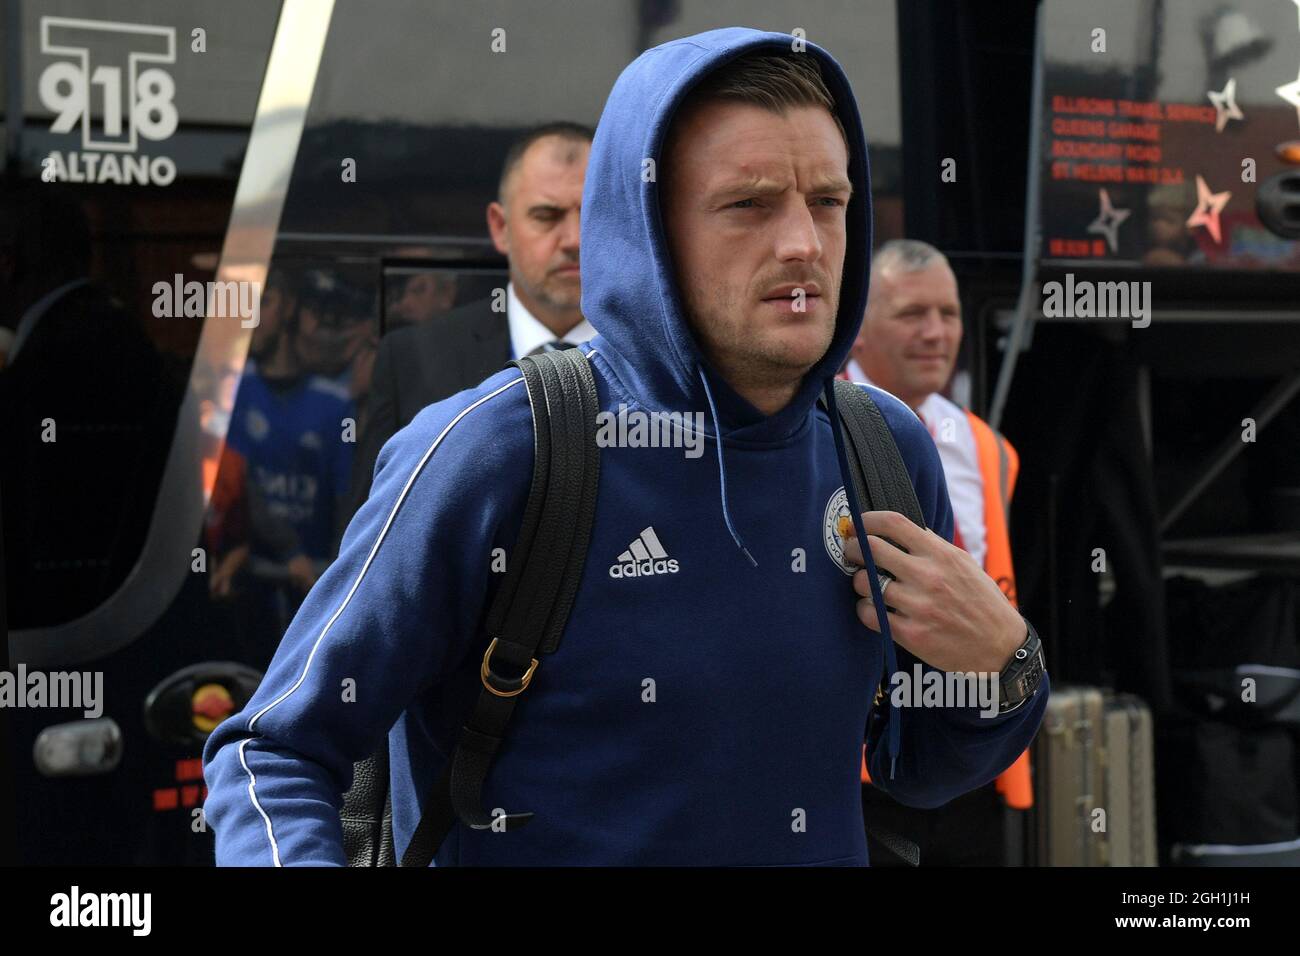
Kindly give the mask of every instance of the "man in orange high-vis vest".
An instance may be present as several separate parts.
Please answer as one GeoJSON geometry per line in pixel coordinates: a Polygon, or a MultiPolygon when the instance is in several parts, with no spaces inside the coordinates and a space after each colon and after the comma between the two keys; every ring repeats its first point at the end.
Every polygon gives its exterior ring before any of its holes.
{"type": "MultiPolygon", "coordinates": [[[[842,377],[871,384],[889,391],[911,407],[928,427],[940,453],[954,513],[954,543],[968,551],[997,582],[1009,601],[1016,603],[1015,577],[1009,539],[1009,508],[1019,466],[1018,454],[1008,441],[977,416],[941,395],[957,361],[963,328],[956,278],[942,253],[924,242],[896,240],[886,243],[874,256],[868,302],[861,329],[842,377]]],[[[867,818],[918,842],[923,865],[972,863],[994,865],[1004,862],[1002,805],[1024,811],[1033,805],[1028,750],[993,783],[931,811],[901,806],[871,786],[865,758],[861,769],[867,818]]],[[[872,854],[872,865],[896,863],[877,852],[872,854]]]]}

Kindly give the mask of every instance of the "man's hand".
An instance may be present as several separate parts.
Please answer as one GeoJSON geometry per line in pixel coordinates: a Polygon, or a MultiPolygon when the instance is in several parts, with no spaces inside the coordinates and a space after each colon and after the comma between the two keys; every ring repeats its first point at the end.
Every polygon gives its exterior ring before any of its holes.
{"type": "MultiPolygon", "coordinates": [[[[895,577],[884,593],[894,640],[916,657],[938,669],[953,672],[1002,672],[1027,635],[1025,621],[999,588],[968,553],[896,512],[874,511],[861,515],[876,568],[895,577]],[[884,536],[898,543],[906,552],[884,540],[884,536]]],[[[847,560],[860,568],[853,576],[853,588],[862,597],[857,604],[858,617],[869,628],[879,633],[880,625],[872,600],[867,572],[855,531],[844,546],[847,560]]]]}
{"type": "Polygon", "coordinates": [[[298,554],[287,562],[290,580],[301,593],[305,594],[310,591],[317,579],[315,566],[311,559],[305,554],[298,554]]]}
{"type": "Polygon", "coordinates": [[[232,595],[233,587],[233,580],[248,558],[250,550],[248,544],[237,546],[220,559],[216,568],[210,579],[210,594],[215,599],[226,599],[232,595]]]}

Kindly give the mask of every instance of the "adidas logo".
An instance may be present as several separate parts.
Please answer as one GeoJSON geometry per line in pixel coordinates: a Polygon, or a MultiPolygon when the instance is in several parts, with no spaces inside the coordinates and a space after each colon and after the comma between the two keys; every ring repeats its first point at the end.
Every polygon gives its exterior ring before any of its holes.
{"type": "Polygon", "coordinates": [[[619,555],[615,564],[611,565],[609,573],[612,578],[625,578],[679,572],[678,560],[670,559],[652,527],[647,527],[631,543],[628,549],[619,555]]]}

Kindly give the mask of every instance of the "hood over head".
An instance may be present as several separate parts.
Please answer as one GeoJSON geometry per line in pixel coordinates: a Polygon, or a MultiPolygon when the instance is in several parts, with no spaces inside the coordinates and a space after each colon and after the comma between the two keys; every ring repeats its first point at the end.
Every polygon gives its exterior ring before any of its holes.
{"type": "MultiPolygon", "coordinates": [[[[804,50],[794,54],[792,35],[728,27],[675,40],[646,51],[624,70],[612,89],[595,134],[584,184],[581,236],[582,311],[609,347],[601,352],[632,398],[651,410],[693,412],[709,408],[719,467],[719,494],[722,518],[738,549],[753,566],[757,565],[731,518],[727,494],[724,444],[778,444],[807,423],[819,394],[825,396],[840,471],[859,541],[867,541],[836,407],[833,382],[856,337],[866,302],[871,247],[871,190],[866,144],[850,83],[838,63],[822,47],[800,40],[804,50]],[[835,331],[826,353],[807,373],[790,404],[768,417],[733,390],[702,354],[685,315],[664,230],[659,201],[658,176],[644,175],[650,159],[657,174],[670,125],[683,99],[701,80],[738,56],[757,52],[815,56],[847,139],[852,196],[846,211],[846,245],[835,331]]],[[[897,669],[897,658],[871,549],[863,548],[874,606],[881,624],[887,681],[897,669]]],[[[900,724],[892,697],[886,742],[891,778],[900,748],[900,724]]]]}
{"type": "Polygon", "coordinates": [[[643,173],[650,158],[658,169],[673,117],[686,94],[707,76],[738,56],[750,53],[790,54],[795,40],[791,35],[728,27],[674,40],[644,52],[623,71],[612,89],[598,125],[589,159],[582,202],[581,259],[583,313],[616,354],[603,352],[633,398],[652,409],[698,411],[711,407],[709,392],[715,402],[721,434],[729,441],[779,441],[800,428],[828,377],[834,376],[848,355],[865,308],[871,239],[870,182],[867,151],[855,99],[843,70],[825,49],[805,40],[802,55],[816,57],[848,141],[850,179],[854,192],[846,211],[846,249],[835,333],[827,352],[809,372],[789,406],[767,417],[733,390],[702,354],[685,315],[660,214],[658,183],[643,173]],[[709,381],[702,384],[701,368],[709,381]]]}

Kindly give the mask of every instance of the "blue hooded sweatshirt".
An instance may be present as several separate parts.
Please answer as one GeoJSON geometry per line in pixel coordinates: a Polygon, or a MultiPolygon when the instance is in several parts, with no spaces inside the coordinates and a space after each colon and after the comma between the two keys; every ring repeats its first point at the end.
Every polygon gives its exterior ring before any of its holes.
{"type": "MultiPolygon", "coordinates": [[[[849,141],[852,193],[840,307],[832,345],[785,409],[766,417],[731,388],[701,354],[682,311],[653,184],[642,176],[644,157],[658,158],[675,109],[692,85],[730,59],[750,51],[790,52],[789,35],[726,28],[666,43],[639,56],[615,83],[597,129],[584,187],[581,246],[584,313],[600,333],[586,348],[604,410],[702,412],[706,423],[704,454],[690,458],[682,448],[603,447],[598,502],[584,574],[557,653],[546,655],[519,704],[482,791],[485,810],[535,813],[528,825],[503,832],[455,826],[436,855],[435,865],[764,865],[867,864],[858,769],[879,681],[890,687],[887,665],[911,675],[916,659],[859,622],[850,578],[836,557],[837,496],[848,484],[830,418],[817,402],[848,353],[864,309],[870,250],[870,189],[865,140],[848,80],[829,54],[811,43],[849,141]]],[[[381,449],[369,498],[349,525],[338,557],[305,598],[250,704],[216,728],[205,747],[206,819],[215,831],[219,865],[344,865],[339,809],[354,766],[387,739],[391,763],[394,841],[399,859],[480,687],[479,668],[488,639],[483,622],[519,528],[532,474],[532,419],[520,372],[508,367],[474,388],[426,408],[381,449]]],[[[870,729],[871,777],[903,804],[933,808],[992,780],[1021,754],[1040,724],[1048,693],[1046,678],[1033,699],[1006,715],[982,718],[977,707],[878,707],[870,729]]],[[[884,391],[867,387],[894,434],[930,528],[951,541],[953,518],[936,447],[913,411],[884,391]]]]}

